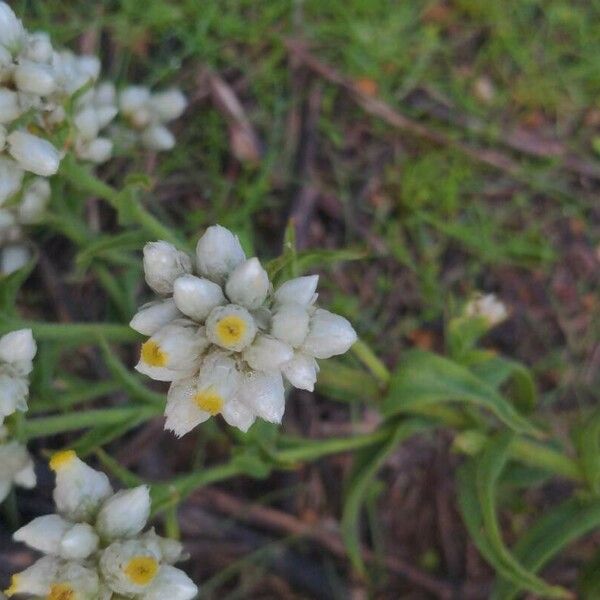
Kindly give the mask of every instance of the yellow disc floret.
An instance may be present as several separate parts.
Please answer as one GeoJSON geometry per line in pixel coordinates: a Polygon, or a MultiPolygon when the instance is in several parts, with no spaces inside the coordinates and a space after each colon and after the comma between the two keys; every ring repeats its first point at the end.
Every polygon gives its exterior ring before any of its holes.
{"type": "Polygon", "coordinates": [[[19,593],[19,576],[19,574],[12,575],[11,580],[10,586],[6,589],[5,588],[4,593],[7,597],[11,597],[16,594],[19,593]]]}
{"type": "Polygon", "coordinates": [[[239,342],[244,336],[246,332],[247,324],[244,319],[237,315],[228,315],[220,320],[217,324],[216,329],[216,334],[221,345],[225,347],[233,346],[239,342]]]}
{"type": "Polygon", "coordinates": [[[123,569],[125,574],[131,582],[137,585],[144,586],[149,584],[153,580],[157,573],[159,565],[156,559],[150,556],[135,556],[126,563],[123,569]]]}
{"type": "Polygon", "coordinates": [[[194,401],[199,408],[213,415],[215,415],[221,412],[224,402],[222,396],[218,394],[215,388],[212,386],[197,393],[194,398],[194,401]]]}
{"type": "Polygon", "coordinates": [[[60,583],[52,585],[52,586],[46,600],[76,600],[77,596],[75,590],[69,585],[65,583],[60,583]]]}
{"type": "Polygon", "coordinates": [[[154,367],[165,367],[168,360],[168,356],[166,352],[164,352],[156,342],[152,340],[148,340],[141,346],[141,360],[148,365],[154,367]]]}
{"type": "Polygon", "coordinates": [[[49,462],[49,466],[52,470],[56,472],[72,463],[77,457],[75,450],[63,450],[65,451],[60,451],[53,454],[49,462]]]}

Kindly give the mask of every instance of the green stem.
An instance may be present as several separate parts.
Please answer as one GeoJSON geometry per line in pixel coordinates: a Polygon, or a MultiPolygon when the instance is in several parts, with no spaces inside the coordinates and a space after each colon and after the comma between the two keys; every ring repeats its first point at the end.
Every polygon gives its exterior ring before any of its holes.
{"type": "Polygon", "coordinates": [[[381,384],[386,385],[389,383],[391,376],[390,372],[382,361],[378,358],[370,347],[362,340],[358,340],[352,347],[352,352],[371,372],[379,381],[381,384]]]}
{"type": "Polygon", "coordinates": [[[118,209],[119,199],[119,192],[93,175],[88,168],[81,166],[72,156],[67,156],[61,163],[60,172],[74,187],[82,191],[106,200],[110,204],[116,209],[118,209]]]}
{"type": "Polygon", "coordinates": [[[124,421],[142,416],[147,419],[162,413],[162,407],[151,405],[133,407],[90,410],[46,417],[42,417],[28,420],[24,423],[22,432],[24,439],[30,439],[48,436],[69,431],[105,425],[119,424],[124,421]]]}

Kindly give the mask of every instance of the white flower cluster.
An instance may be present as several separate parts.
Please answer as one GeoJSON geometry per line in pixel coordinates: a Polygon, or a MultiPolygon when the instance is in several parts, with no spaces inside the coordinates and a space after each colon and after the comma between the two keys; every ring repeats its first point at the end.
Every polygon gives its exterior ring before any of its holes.
{"type": "Polygon", "coordinates": [[[257,258],[247,259],[236,236],[219,225],[208,228],[197,244],[195,276],[191,257],[164,241],[149,243],[144,247],[144,267],[147,284],[164,299],[143,306],[131,321],[131,328],[151,338],[143,344],[137,370],[156,380],[172,382],[168,394],[166,412],[166,427],[181,436],[212,415],[221,414],[229,424],[246,431],[257,417],[276,423],[281,422],[285,406],[283,374],[294,387],[313,391],[319,368],[315,359],[324,359],[346,352],[356,340],[356,332],[345,318],[315,306],[318,276],[299,277],[288,281],[273,291],[268,275],[257,258]]]}
{"type": "Polygon", "coordinates": [[[114,83],[108,82],[98,83],[101,67],[99,57],[91,55],[76,55],[67,50],[55,51],[46,32],[28,32],[7,3],[0,2],[0,247],[5,246],[1,254],[0,273],[8,273],[22,266],[29,258],[28,248],[23,244],[19,225],[29,225],[33,199],[27,197],[37,194],[34,211],[41,213],[49,197],[49,190],[38,181],[28,182],[32,174],[42,177],[53,176],[58,170],[62,158],[68,149],[79,159],[97,164],[107,161],[113,155],[113,141],[106,129],[117,116],[121,104],[123,116],[138,129],[144,128],[139,138],[142,144],[155,150],[171,149],[175,142],[173,135],[162,124],[181,115],[187,103],[181,91],[173,90],[152,94],[145,88],[129,88],[123,91],[119,99],[114,83]],[[30,202],[23,219],[20,209],[9,211],[7,205],[30,202]]]}
{"type": "Polygon", "coordinates": [[[16,441],[9,438],[7,430],[3,425],[4,419],[17,411],[26,411],[29,388],[28,376],[32,369],[32,361],[36,353],[37,348],[30,329],[25,329],[12,332],[0,337],[0,502],[2,502],[15,484],[27,488],[35,487],[36,481],[32,460],[25,446],[16,441]]]}
{"type": "Polygon", "coordinates": [[[466,317],[473,318],[479,317],[484,319],[490,328],[494,327],[508,318],[509,314],[506,305],[493,294],[479,294],[469,301],[465,307],[464,313],[466,317]]]}
{"type": "Polygon", "coordinates": [[[105,474],[92,469],[77,457],[73,450],[57,452],[49,462],[56,475],[56,484],[53,495],[58,513],[38,517],[14,533],[14,538],[45,555],[27,569],[14,575],[5,594],[10,597],[21,594],[52,600],[112,600],[128,598],[143,600],[190,600],[198,594],[198,588],[183,571],[171,565],[185,557],[182,545],[177,541],[158,536],[153,529],[143,532],[150,513],[150,498],[148,489],[145,485],[114,493],[105,474]]]}

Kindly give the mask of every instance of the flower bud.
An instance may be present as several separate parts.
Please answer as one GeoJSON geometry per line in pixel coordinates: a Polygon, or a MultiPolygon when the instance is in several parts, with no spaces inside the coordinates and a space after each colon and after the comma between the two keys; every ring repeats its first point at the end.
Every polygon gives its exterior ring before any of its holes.
{"type": "Polygon", "coordinates": [[[24,244],[18,243],[20,244],[13,244],[3,247],[0,251],[0,273],[8,275],[20,269],[26,265],[31,258],[31,254],[27,246],[24,244]]]}
{"type": "Polygon", "coordinates": [[[253,411],[258,416],[267,421],[275,423],[280,423],[284,413],[285,407],[285,398],[282,378],[280,372],[272,372],[270,373],[252,373],[245,375],[239,389],[239,400],[253,411]]]}
{"type": "Polygon", "coordinates": [[[309,332],[301,350],[316,358],[324,359],[344,353],[353,345],[357,338],[356,333],[349,322],[343,317],[322,309],[316,309],[310,320],[309,332]]]}
{"type": "Polygon", "coordinates": [[[267,296],[269,290],[270,284],[267,272],[263,268],[257,258],[250,258],[238,265],[230,274],[226,286],[226,293],[231,302],[243,306],[250,310],[258,309],[264,302],[267,296]]]}
{"type": "Polygon", "coordinates": [[[50,514],[33,519],[31,522],[17,530],[13,535],[14,540],[20,542],[27,544],[28,546],[45,554],[60,555],[60,542],[67,531],[72,527],[72,523],[68,522],[60,516],[55,514],[50,514]]]}
{"type": "Polygon", "coordinates": [[[4,88],[0,88],[0,123],[7,124],[17,119],[22,113],[17,92],[4,88]]]}
{"type": "Polygon", "coordinates": [[[279,339],[294,347],[299,347],[305,340],[309,330],[309,314],[305,305],[294,303],[286,303],[278,306],[272,317],[272,326],[271,331],[274,336],[279,339]]]}
{"type": "Polygon", "coordinates": [[[163,295],[171,294],[173,291],[173,286],[174,282],[178,277],[191,272],[192,268],[191,260],[187,254],[179,251],[170,243],[163,241],[149,242],[144,247],[143,256],[143,262],[146,282],[157,293],[163,295]]]}
{"type": "Polygon", "coordinates": [[[63,536],[60,542],[59,551],[61,557],[68,560],[83,560],[87,558],[97,550],[99,544],[99,540],[98,536],[91,525],[87,523],[77,523],[70,528],[63,536]]]}
{"type": "Polygon", "coordinates": [[[190,275],[183,275],[175,280],[173,287],[173,299],[178,309],[187,316],[197,321],[204,321],[213,309],[218,306],[225,303],[225,298],[220,286],[210,280],[190,275]]]}
{"type": "Polygon", "coordinates": [[[196,597],[198,593],[198,588],[188,576],[181,570],[169,565],[162,565],[155,579],[144,593],[144,600],[163,600],[167,598],[170,600],[190,600],[196,597]]]}
{"type": "MultiPolygon", "coordinates": [[[[49,594],[51,583],[55,578],[62,563],[57,557],[46,556],[39,559],[28,568],[12,576],[10,587],[3,592],[9,597],[19,594],[26,594],[44,598],[49,594]]],[[[1,10],[2,4],[0,4],[0,19],[1,17],[1,10]]]]}
{"type": "Polygon", "coordinates": [[[176,140],[173,134],[164,125],[151,125],[143,130],[141,137],[142,144],[148,149],[158,151],[164,151],[172,149],[175,145],[176,140]]]}
{"type": "Polygon", "coordinates": [[[83,139],[89,141],[95,139],[98,135],[100,127],[95,109],[90,106],[88,106],[76,114],[74,118],[74,123],[79,133],[83,139]]]}
{"type": "Polygon", "coordinates": [[[295,303],[307,306],[314,303],[316,299],[316,290],[319,278],[317,274],[310,276],[299,277],[285,282],[274,294],[275,301],[282,304],[287,303],[295,303]]]}
{"type": "Polygon", "coordinates": [[[150,336],[154,335],[159,329],[173,320],[182,316],[172,298],[167,300],[150,303],[143,305],[130,322],[130,327],[142,334],[150,336]]]}
{"type": "Polygon", "coordinates": [[[41,176],[49,176],[55,174],[58,170],[60,163],[60,155],[57,149],[48,141],[21,130],[17,130],[12,132],[8,137],[9,151],[11,155],[19,164],[22,169],[29,171],[41,176]]]}
{"type": "Polygon", "coordinates": [[[15,195],[21,188],[24,175],[24,171],[11,159],[0,157],[0,206],[9,198],[15,195]]]}
{"type": "Polygon", "coordinates": [[[231,271],[246,259],[238,238],[231,232],[222,226],[216,225],[208,228],[198,242],[196,250],[198,268],[201,274],[217,283],[221,283],[231,271]]]}
{"type": "Polygon", "coordinates": [[[37,349],[36,343],[33,337],[31,329],[21,329],[6,334],[0,338],[0,361],[11,363],[21,361],[31,361],[35,356],[37,349]]]}
{"type": "Polygon", "coordinates": [[[47,179],[41,178],[35,178],[26,188],[23,194],[22,199],[18,207],[19,222],[23,224],[34,224],[39,222],[43,214],[50,199],[51,193],[51,189],[50,184],[47,179]]]}
{"type": "Polygon", "coordinates": [[[294,353],[292,348],[287,344],[273,337],[267,335],[259,334],[251,345],[243,351],[243,357],[250,367],[258,371],[268,371],[280,369],[283,364],[291,360],[294,353]]]}
{"type": "Polygon", "coordinates": [[[21,21],[16,16],[10,7],[4,2],[0,2],[0,44],[9,50],[13,54],[17,53],[20,49],[25,39],[25,30],[21,21]]]}
{"type": "Polygon", "coordinates": [[[87,160],[96,164],[102,164],[111,158],[113,150],[113,142],[107,138],[99,137],[90,141],[92,142],[77,145],[76,150],[78,157],[84,160],[87,160]]]}
{"type": "Polygon", "coordinates": [[[187,100],[183,93],[176,88],[153,94],[150,99],[150,104],[161,122],[167,122],[179,118],[184,111],[187,105],[187,100]]]}
{"type": "Polygon", "coordinates": [[[291,360],[282,366],[282,372],[287,379],[295,388],[307,390],[312,392],[317,379],[317,375],[319,370],[318,364],[314,358],[300,352],[296,352],[291,360]]]}
{"type": "Polygon", "coordinates": [[[37,63],[48,63],[52,61],[53,49],[51,44],[50,37],[46,32],[34,32],[28,36],[26,48],[23,55],[28,59],[37,63]]]}
{"type": "Polygon", "coordinates": [[[129,117],[146,106],[150,98],[150,91],[148,88],[140,86],[130,86],[119,93],[119,106],[124,115],[129,117]]]}
{"type": "Polygon", "coordinates": [[[52,94],[56,88],[56,82],[52,68],[48,65],[38,63],[26,60],[22,60],[16,68],[14,74],[15,83],[18,89],[24,92],[45,96],[52,94]]]}
{"type": "Polygon", "coordinates": [[[147,486],[143,485],[132,489],[118,492],[104,502],[96,521],[96,528],[103,540],[114,540],[118,538],[133,537],[142,531],[149,517],[150,511],[150,498],[147,486]]]}

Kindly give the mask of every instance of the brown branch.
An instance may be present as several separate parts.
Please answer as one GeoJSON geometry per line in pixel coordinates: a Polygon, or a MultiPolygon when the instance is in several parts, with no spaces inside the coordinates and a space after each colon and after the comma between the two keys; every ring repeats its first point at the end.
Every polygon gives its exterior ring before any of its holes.
{"type": "MultiPolygon", "coordinates": [[[[338,532],[322,526],[305,523],[293,515],[263,505],[249,504],[229,494],[214,488],[205,488],[194,493],[190,499],[203,504],[208,509],[234,517],[243,522],[261,526],[272,531],[306,538],[318,544],[340,559],[347,559],[346,549],[338,532]]],[[[388,556],[381,559],[388,570],[407,579],[416,586],[429,592],[441,600],[453,600],[459,598],[485,598],[487,591],[478,586],[469,585],[458,587],[449,582],[441,580],[422,571],[401,558],[388,556]]],[[[367,563],[376,564],[381,558],[368,548],[362,547],[362,557],[367,563]]]]}

